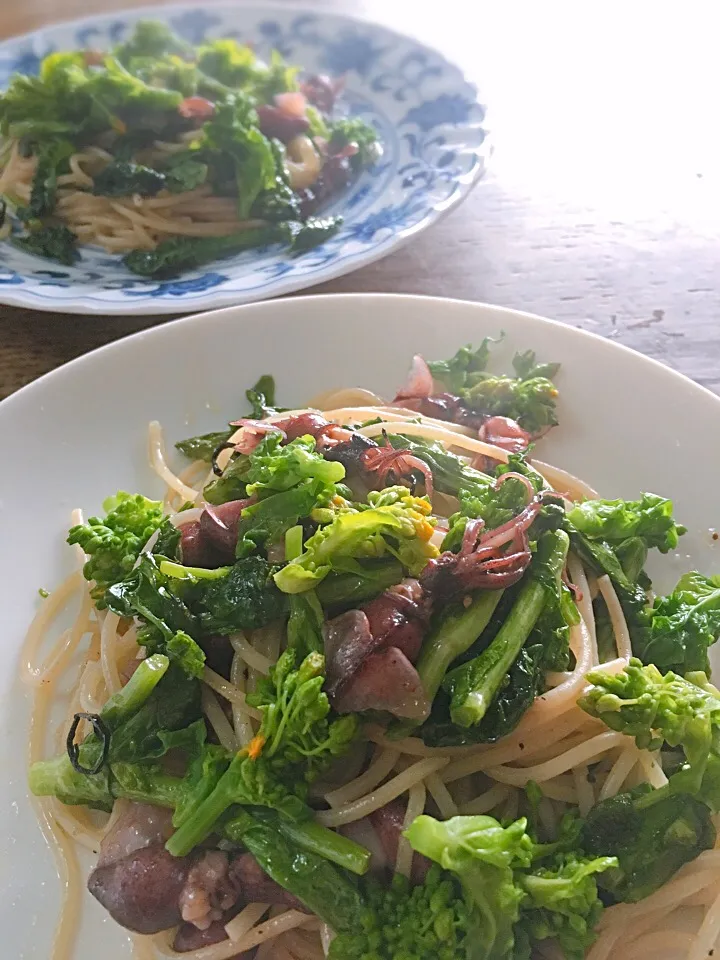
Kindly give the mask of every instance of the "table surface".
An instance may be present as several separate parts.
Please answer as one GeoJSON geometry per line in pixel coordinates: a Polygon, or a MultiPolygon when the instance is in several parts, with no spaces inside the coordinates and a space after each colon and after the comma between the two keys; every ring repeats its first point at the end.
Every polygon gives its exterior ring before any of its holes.
{"type": "MultiPolygon", "coordinates": [[[[404,0],[316,0],[314,5],[360,13],[415,34],[453,57],[479,85],[489,108],[495,150],[489,175],[462,205],[403,249],[355,273],[312,288],[311,292],[389,291],[454,297],[499,304],[539,313],[612,338],[652,356],[720,393],[719,349],[720,151],[716,105],[720,65],[715,50],[714,7],[699,0],[678,5],[608,0],[601,5],[576,4],[573,0],[509,0],[502,4],[448,0],[426,5],[404,0]]],[[[38,313],[0,305],[0,398],[74,356],[160,320],[156,318],[95,318],[38,313]]],[[[132,0],[24,0],[0,12],[0,37],[17,34],[56,20],[133,5],[132,0]]]]}

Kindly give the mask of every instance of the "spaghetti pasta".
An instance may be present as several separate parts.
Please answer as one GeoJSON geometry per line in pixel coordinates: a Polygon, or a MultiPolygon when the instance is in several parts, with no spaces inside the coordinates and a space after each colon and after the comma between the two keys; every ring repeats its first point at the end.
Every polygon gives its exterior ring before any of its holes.
{"type": "MultiPolygon", "coordinates": [[[[508,729],[478,737],[478,743],[462,739],[472,727],[456,727],[457,740],[448,747],[430,737],[424,739],[442,705],[440,699],[416,718],[412,706],[407,716],[401,712],[389,723],[373,702],[373,723],[357,724],[355,745],[339,751],[310,790],[300,789],[292,801],[312,804],[314,834],[309,850],[315,855],[331,830],[343,835],[343,844],[365,843],[399,875],[413,880],[415,850],[406,832],[424,815],[438,816],[442,822],[465,817],[491,818],[498,828],[529,813],[529,797],[533,797],[534,828],[542,839],[556,837],[564,828],[566,815],[589,817],[602,804],[637,784],[656,789],[665,788],[671,770],[660,751],[641,749],[621,731],[609,728],[577,702],[591,689],[596,669],[611,677],[625,670],[632,655],[631,633],[617,592],[609,576],[597,574],[578,551],[567,552],[567,537],[563,562],[557,572],[557,596],[572,604],[569,592],[561,584],[561,573],[580,591],[571,614],[554,626],[565,643],[565,660],[540,674],[536,691],[508,729]],[[595,616],[597,602],[606,605],[618,657],[600,664],[595,616]],[[398,823],[391,843],[387,838],[388,823],[398,823]],[[597,597],[593,597],[588,573],[597,584],[597,597]]],[[[281,752],[275,753],[272,738],[277,730],[297,721],[301,734],[292,744],[292,763],[298,765],[319,751],[310,734],[317,706],[313,698],[327,678],[317,679],[333,657],[333,642],[339,642],[331,632],[324,609],[324,623],[313,622],[322,594],[322,578],[318,577],[312,601],[297,601],[303,590],[288,596],[273,594],[278,611],[271,617],[223,632],[227,663],[193,667],[204,719],[197,720],[213,741],[205,758],[209,767],[220,757],[225,757],[199,803],[218,796],[214,793],[221,779],[242,762],[260,765],[246,768],[244,776],[269,777],[261,789],[277,789],[272,771],[280,765],[281,752]],[[287,706],[301,681],[299,672],[286,690],[277,676],[297,656],[285,624],[289,612],[313,623],[304,664],[308,664],[306,693],[291,708],[287,706]],[[276,686],[279,698],[268,708],[267,699],[276,686]],[[322,636],[325,646],[325,661],[318,653],[322,636]],[[261,763],[269,757],[271,764],[264,768],[261,763]]],[[[30,738],[30,763],[43,760],[52,703],[62,681],[71,687],[68,711],[58,731],[59,741],[79,712],[102,719],[104,704],[115,695],[120,695],[140,663],[138,648],[149,625],[162,633],[166,627],[159,613],[152,611],[150,618],[94,607],[89,587],[80,571],[75,571],[43,602],[28,635],[21,659],[22,677],[33,691],[35,702],[30,738]],[[66,629],[54,628],[66,606],[76,604],[75,624],[66,629]],[[51,634],[58,638],[48,643],[51,634]]],[[[442,612],[427,586],[427,570],[452,569],[458,556],[470,558],[468,524],[477,523],[478,552],[490,550],[496,565],[490,571],[506,569],[510,548],[521,554],[530,528],[526,525],[515,538],[511,525],[525,511],[535,512],[529,522],[549,502],[558,506],[557,492],[577,500],[596,494],[587,485],[563,471],[534,460],[533,465],[555,489],[536,489],[543,484],[530,470],[531,480],[519,473],[518,461],[511,461],[509,469],[522,495],[513,518],[486,524],[485,517],[461,517],[467,501],[461,489],[433,498],[431,520],[437,521],[442,535],[433,534],[428,501],[413,516],[407,539],[423,550],[422,567],[412,576],[372,595],[368,602],[355,605],[332,600],[334,616],[329,618],[335,628],[349,612],[352,628],[374,651],[381,647],[370,627],[379,622],[396,626],[400,621],[406,631],[391,648],[391,657],[421,673],[422,665],[407,642],[418,622],[422,631],[442,612]],[[460,535],[459,553],[444,549],[446,533],[460,517],[468,520],[460,535]],[[418,589],[427,593],[415,619],[401,618],[416,602],[418,589]]],[[[586,951],[586,960],[649,960],[660,951],[694,960],[709,957],[720,935],[720,900],[716,876],[720,865],[720,849],[706,849],[638,903],[618,903],[605,909],[597,925],[597,939],[586,951]]],[[[188,960],[226,960],[253,950],[256,960],[320,960],[333,955],[333,932],[319,909],[317,917],[293,907],[270,905],[271,897],[236,899],[230,909],[210,890],[193,888],[194,908],[206,898],[209,912],[200,921],[221,926],[227,938],[184,951],[180,947],[185,922],[152,934],[133,938],[137,960],[184,957],[188,960]]],[[[478,430],[463,423],[452,423],[381,401],[373,392],[353,388],[328,392],[318,401],[329,409],[303,408],[271,414],[270,419],[281,430],[286,452],[298,423],[318,431],[318,447],[325,435],[331,437],[329,462],[342,462],[336,453],[346,430],[350,437],[382,438],[386,430],[415,444],[401,454],[415,458],[427,443],[434,454],[455,455],[441,464],[445,471],[466,469],[479,456],[500,465],[509,462],[509,451],[478,438],[478,430]]],[[[206,514],[205,486],[210,478],[206,461],[198,461],[182,471],[176,471],[168,460],[160,424],[152,422],[149,431],[149,454],[151,466],[167,487],[163,510],[170,522],[163,529],[180,538],[180,547],[169,565],[154,553],[162,532],[143,530],[144,545],[135,551],[134,577],[151,565],[157,575],[169,577],[162,587],[173,600],[184,602],[202,591],[204,578],[211,583],[221,581],[234,555],[221,554],[227,529],[221,503],[206,514]],[[219,538],[212,542],[212,563],[184,563],[183,547],[205,524],[219,538]],[[182,572],[175,584],[164,571],[182,572]]],[[[139,797],[134,791],[126,798],[116,799],[109,818],[102,827],[83,807],[66,807],[56,795],[33,800],[43,829],[55,852],[64,885],[64,899],[52,960],[71,960],[82,883],[74,845],[78,844],[97,853],[103,840],[103,852],[139,797]]],[[[323,531],[344,515],[366,519],[368,507],[378,511],[387,496],[395,509],[405,496],[417,507],[420,498],[402,487],[380,482],[371,472],[363,478],[379,486],[382,493],[354,510],[350,497],[356,478],[347,472],[348,487],[309,510],[307,516],[292,519],[299,527],[304,519],[313,530],[309,536],[302,531],[301,545],[306,551],[316,529],[323,531]]],[[[204,869],[230,872],[228,850],[233,850],[237,835],[228,830],[222,845],[212,838],[218,821],[209,817],[201,841],[189,855],[192,870],[201,876],[204,869]]],[[[382,563],[401,561],[409,570],[402,541],[392,543],[392,551],[383,551],[379,536],[371,541],[372,549],[339,565],[340,576],[357,575],[357,570],[380,569],[382,563]]],[[[61,189],[90,180],[100,164],[108,162],[100,147],[70,159],[71,173],[63,175],[61,189]]],[[[227,448],[215,458],[215,468],[222,472],[240,456],[253,457],[245,452],[252,439],[252,421],[246,421],[230,435],[227,448]]],[[[499,626],[493,624],[486,644],[482,632],[451,662],[455,671],[492,646],[499,626]]],[[[286,530],[263,559],[265,585],[279,567],[285,571],[297,558],[284,565],[286,530]]],[[[503,584],[506,605],[514,603],[533,558],[530,549],[519,578],[503,584]]],[[[454,615],[471,608],[470,594],[489,585],[484,581],[452,596],[454,615]]],[[[343,710],[341,698],[349,680],[345,673],[329,688],[336,713],[355,713],[361,710],[343,710]]],[[[304,828],[303,821],[272,820],[278,836],[295,838],[304,828]]],[[[144,229],[158,220],[136,216],[138,205],[124,200],[124,221],[144,229]]],[[[534,956],[563,957],[561,945],[543,940],[535,944],[534,956]]],[[[10,173],[23,170],[27,188],[30,164],[12,149],[10,173]]],[[[182,652],[158,638],[157,647],[167,650],[166,668],[173,655],[176,659],[173,669],[181,669],[182,652]]],[[[265,460],[262,473],[245,479],[258,487],[273,481],[265,460]]],[[[158,196],[152,208],[157,218],[169,216],[168,198],[158,196]]],[[[483,489],[501,490],[509,477],[486,477],[483,489]]],[[[209,608],[196,615],[187,603],[188,626],[210,616],[209,608]]],[[[384,712],[392,714],[393,683],[379,683],[389,700],[384,712]]],[[[509,687],[513,659],[494,696],[498,697],[509,687]]],[[[77,559],[92,566],[94,542],[77,559]]],[[[306,433],[297,433],[304,440],[303,469],[311,455],[306,433]]],[[[352,666],[355,648],[342,650],[343,662],[352,666]]],[[[413,486],[428,481],[424,473],[421,478],[399,476],[413,486]]],[[[395,457],[384,442],[374,457],[395,457]]],[[[182,834],[187,813],[183,812],[172,839],[182,834]]],[[[443,686],[443,703],[453,697],[453,684],[443,686]]],[[[316,576],[319,564],[305,565],[304,571],[316,576]]],[[[238,804],[230,810],[249,808],[238,792],[238,804]]],[[[251,831],[243,834],[249,850],[253,852],[251,831]]],[[[279,861],[274,865],[278,877],[288,867],[279,861]]],[[[531,646],[529,630],[518,650],[531,646]]],[[[0,192],[8,175],[8,166],[0,176],[0,192]]],[[[407,672],[402,687],[406,692],[410,683],[407,672]]],[[[257,496],[253,485],[243,496],[257,496]]],[[[465,476],[477,477],[477,466],[465,476]]],[[[169,768],[178,758],[168,755],[169,768]]],[[[459,821],[454,827],[461,835],[463,827],[459,821]]],[[[384,661],[386,671],[393,666],[389,659],[384,661]]],[[[324,727],[327,738],[337,734],[324,727]]],[[[123,558],[127,570],[132,565],[123,558]]],[[[243,595],[235,603],[246,602],[243,595]]]]}
{"type": "Polygon", "coordinates": [[[341,218],[312,218],[311,212],[350,184],[354,174],[375,162],[381,152],[374,129],[362,120],[331,116],[338,87],[325,86],[319,93],[315,77],[299,84],[293,68],[281,66],[278,52],[268,65],[249,48],[225,37],[195,49],[154,21],[139,21],[132,37],[103,54],[96,50],[58,52],[43,58],[38,77],[16,76],[0,98],[0,192],[15,219],[3,225],[3,233],[30,252],[72,265],[78,246],[99,246],[112,254],[123,254],[126,268],[144,276],[162,276],[227,255],[279,242],[302,253],[331,236],[340,227],[341,218]]]}

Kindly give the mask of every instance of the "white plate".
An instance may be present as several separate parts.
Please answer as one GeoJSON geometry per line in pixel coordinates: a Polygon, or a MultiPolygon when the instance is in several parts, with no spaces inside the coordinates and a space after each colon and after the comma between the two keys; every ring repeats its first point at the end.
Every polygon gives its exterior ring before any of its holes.
{"type": "Polygon", "coordinates": [[[0,89],[5,87],[13,73],[36,74],[43,56],[54,51],[91,47],[106,49],[125,39],[138,19],[163,19],[188,41],[196,45],[210,38],[231,36],[250,43],[264,57],[274,48],[306,73],[347,74],[347,83],[337,111],[362,117],[378,129],[384,156],[321,212],[343,214],[344,225],[333,238],[303,256],[293,258],[273,246],[228,257],[166,281],[147,280],[130,273],[117,257],[96,248],[84,248],[77,264],[70,268],[26,253],[7,242],[0,243],[0,302],[43,310],[96,315],[179,313],[259,300],[307,287],[358,269],[390,253],[460,202],[484,172],[486,155],[484,111],[475,88],[457,67],[437,52],[379,25],[297,3],[235,2],[231,4],[210,2],[134,9],[62,23],[0,43],[0,89]]]}
{"type": "MultiPolygon", "coordinates": [[[[60,892],[54,868],[26,800],[25,771],[28,701],[15,678],[17,654],[26,627],[38,605],[38,587],[52,587],[73,565],[72,551],[63,544],[71,507],[97,512],[104,497],[118,489],[160,492],[145,460],[146,425],[152,417],[163,421],[169,441],[218,427],[244,410],[243,390],[265,371],[276,375],[281,403],[298,405],[320,389],[341,385],[363,385],[391,395],[402,381],[413,351],[432,357],[448,356],[462,343],[507,331],[495,365],[502,370],[515,349],[535,348],[540,357],[564,363],[558,378],[560,426],[541,442],[540,456],[581,476],[606,495],[633,497],[645,489],[674,498],[677,514],[689,528],[680,553],[655,564],[659,587],[668,589],[681,572],[693,567],[720,574],[720,550],[708,528],[720,525],[719,447],[720,405],[718,398],[667,368],[611,342],[531,315],[470,303],[405,296],[351,295],[299,298],[228,309],[163,325],[100,349],[42,378],[0,404],[0,444],[5,470],[0,489],[0,604],[5,668],[0,677],[0,916],[4,919],[2,956],[12,960],[46,960],[60,892]]],[[[84,902],[85,924],[76,958],[82,960],[116,960],[129,957],[128,940],[88,894],[84,902]]]]}

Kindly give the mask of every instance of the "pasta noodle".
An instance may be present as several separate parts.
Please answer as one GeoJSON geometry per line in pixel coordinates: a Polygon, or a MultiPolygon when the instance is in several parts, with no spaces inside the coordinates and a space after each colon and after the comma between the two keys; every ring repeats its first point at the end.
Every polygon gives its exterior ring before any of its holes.
{"type": "Polygon", "coordinates": [[[458,808],[446,786],[436,772],[427,776],[425,782],[428,790],[432,798],[435,802],[443,819],[449,819],[458,814],[458,808]]]}
{"type": "MultiPolygon", "coordinates": [[[[404,805],[404,828],[425,811],[444,818],[489,814],[510,820],[524,814],[524,790],[531,781],[541,788],[537,812],[541,830],[553,837],[569,807],[577,807],[583,816],[600,802],[639,782],[661,787],[668,782],[658,754],[638,749],[634,742],[588,715],[576,703],[588,684],[587,673],[597,667],[612,673],[623,669],[631,655],[630,634],[616,592],[607,576],[597,577],[597,591],[607,606],[618,657],[600,665],[592,600],[594,585],[580,556],[570,554],[566,572],[579,591],[579,621],[569,631],[575,666],[548,678],[552,686],[537,697],[514,730],[496,742],[456,747],[430,747],[415,735],[393,740],[381,727],[369,723],[363,730],[365,740],[328,782],[319,781],[312,801],[327,804],[315,814],[323,827],[345,829],[396,800],[404,805]]],[[[110,611],[95,611],[82,573],[76,569],[42,604],[23,647],[21,671],[36,697],[29,745],[31,762],[42,757],[51,701],[62,678],[77,670],[68,717],[80,709],[94,713],[122,686],[137,648],[137,627],[110,611]],[[46,642],[63,610],[77,602],[76,623],[46,642]]],[[[706,960],[720,936],[720,849],[703,853],[644,901],[607,907],[598,926],[598,937],[586,960],[647,960],[659,956],[706,960]],[[692,933],[672,924],[691,908],[699,914],[692,933]]],[[[322,960],[328,951],[333,931],[302,911],[274,908],[261,901],[248,904],[224,926],[229,939],[181,954],[173,948],[174,931],[133,939],[136,960],[226,960],[257,947],[256,960],[322,960]]],[[[202,710],[218,742],[232,753],[253,742],[262,713],[247,703],[247,693],[271,671],[286,642],[283,628],[276,625],[231,635],[232,657],[228,679],[206,665],[203,672],[202,710]]],[[[363,423],[379,414],[385,422],[366,425],[361,432],[368,437],[378,437],[389,423],[396,433],[439,442],[472,458],[478,454],[506,462],[507,452],[470,435],[469,430],[381,404],[373,393],[355,388],[327,392],[315,402],[332,407],[322,415],[337,423],[363,423]]],[[[82,885],[74,843],[97,852],[104,832],[82,809],[68,808],[53,798],[33,801],[44,833],[54,850],[63,883],[64,897],[52,960],[70,960],[82,885]]],[[[208,465],[198,462],[177,474],[167,462],[160,424],[152,422],[149,432],[150,464],[167,486],[165,508],[175,526],[199,520],[208,465]]],[[[574,499],[595,494],[588,486],[560,469],[533,461],[548,481],[574,499]]],[[[71,162],[73,182],[78,187],[104,157],[90,151],[71,162]]],[[[410,878],[414,854],[408,840],[400,836],[394,866],[396,872],[410,878]]],[[[552,943],[543,943],[533,956],[560,958],[552,943]]],[[[449,496],[434,503],[445,515],[458,504],[449,496]]],[[[13,152],[11,170],[29,171],[28,163],[13,152]]],[[[122,815],[124,801],[117,801],[105,831],[122,815]]],[[[164,217],[171,206],[160,196],[154,208],[164,217]]],[[[312,407],[270,418],[307,414],[312,407]]],[[[227,463],[228,451],[216,458],[221,467],[227,463]]],[[[143,227],[152,222],[143,210],[143,227]]],[[[123,213],[130,225],[140,221],[123,213]]]]}
{"type": "MultiPolygon", "coordinates": [[[[398,420],[394,427],[394,431],[402,435],[421,437],[430,440],[435,440],[453,447],[458,447],[476,454],[481,454],[503,463],[508,463],[508,455],[506,451],[498,447],[448,429],[447,425],[439,426],[430,425],[425,422],[417,423],[409,419],[406,421],[398,420]]],[[[363,435],[370,438],[379,436],[388,428],[381,423],[369,425],[358,430],[363,435]]]]}
{"type": "Polygon", "coordinates": [[[591,659],[593,666],[599,663],[595,625],[588,581],[582,564],[576,556],[571,554],[568,559],[567,567],[571,581],[577,586],[580,595],[577,599],[577,604],[582,618],[587,627],[591,643],[591,659]]]}
{"type": "Polygon", "coordinates": [[[76,260],[78,247],[90,245],[123,257],[123,266],[133,273],[158,279],[243,251],[278,245],[302,254],[333,236],[343,223],[341,217],[313,216],[383,154],[374,127],[358,117],[332,116],[343,84],[323,76],[301,79],[276,49],[266,63],[247,45],[225,36],[192,46],[160,22],[140,20],[131,34],[107,50],[85,49],[49,52],[37,63],[37,76],[14,75],[0,97],[0,109],[5,120],[0,148],[0,197],[10,216],[0,226],[0,239],[11,238],[28,252],[69,266],[76,260]]]}
{"type": "Polygon", "coordinates": [[[328,827],[339,826],[362,818],[386,805],[417,783],[423,781],[428,774],[436,772],[448,763],[443,757],[418,761],[373,792],[335,809],[318,813],[317,821],[328,827]]]}
{"type": "Polygon", "coordinates": [[[331,807],[337,807],[351,802],[358,799],[367,792],[372,790],[380,784],[394,767],[400,756],[400,751],[387,748],[378,751],[377,757],[364,773],[344,786],[326,794],[325,798],[331,807]]]}
{"type": "MultiPolygon", "coordinates": [[[[409,788],[409,797],[402,828],[407,829],[417,817],[424,812],[427,791],[424,783],[420,781],[409,788]]],[[[410,876],[414,852],[408,840],[401,835],[398,844],[398,850],[395,867],[395,872],[409,878],[410,876]]]]}
{"type": "Polygon", "coordinates": [[[616,642],[618,656],[628,660],[632,654],[630,636],[624,614],[613,585],[608,576],[605,575],[597,579],[598,588],[607,606],[616,642]]]}
{"type": "Polygon", "coordinates": [[[221,745],[232,753],[237,752],[239,745],[235,732],[222,709],[214,693],[209,687],[204,686],[202,693],[202,701],[203,711],[215,732],[221,745]]]}
{"type": "MultiPolygon", "coordinates": [[[[204,186],[185,192],[142,197],[137,195],[119,200],[86,192],[93,188],[94,178],[113,158],[107,151],[92,147],[69,157],[70,172],[58,178],[57,213],[82,243],[100,245],[111,253],[124,253],[136,249],[152,249],[163,240],[175,236],[202,237],[223,237],[256,226],[264,221],[238,219],[237,204],[233,198],[214,196],[210,187],[204,186]]],[[[28,202],[37,163],[36,158],[24,158],[20,155],[17,142],[13,142],[7,162],[0,176],[0,193],[9,194],[24,203],[28,202]]]]}

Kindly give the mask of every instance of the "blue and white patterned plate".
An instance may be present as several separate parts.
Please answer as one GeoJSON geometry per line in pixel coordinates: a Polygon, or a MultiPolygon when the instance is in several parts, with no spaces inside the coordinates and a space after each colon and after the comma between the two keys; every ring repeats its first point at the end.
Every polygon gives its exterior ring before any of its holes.
{"type": "Polygon", "coordinates": [[[195,45],[211,37],[230,36],[252,43],[262,56],[274,47],[305,71],[348,75],[342,108],[375,124],[385,151],[380,161],[334,202],[329,212],[343,214],[344,226],[334,238],[300,258],[292,258],[274,248],[245,252],[167,282],[142,280],[128,272],[118,258],[96,248],[85,248],[77,265],[69,269],[25,253],[6,242],[0,244],[0,302],[45,310],[87,314],[156,314],[194,311],[277,296],[347,273],[382,257],[432,223],[464,197],[483,173],[486,153],[483,105],[478,102],[476,88],[466,81],[461,71],[436,52],[384,27],[339,15],[262,2],[210,4],[147,8],[60,24],[0,44],[0,87],[6,86],[13,72],[36,73],[42,58],[53,50],[110,46],[122,40],[139,18],[167,19],[177,32],[195,45]]]}

